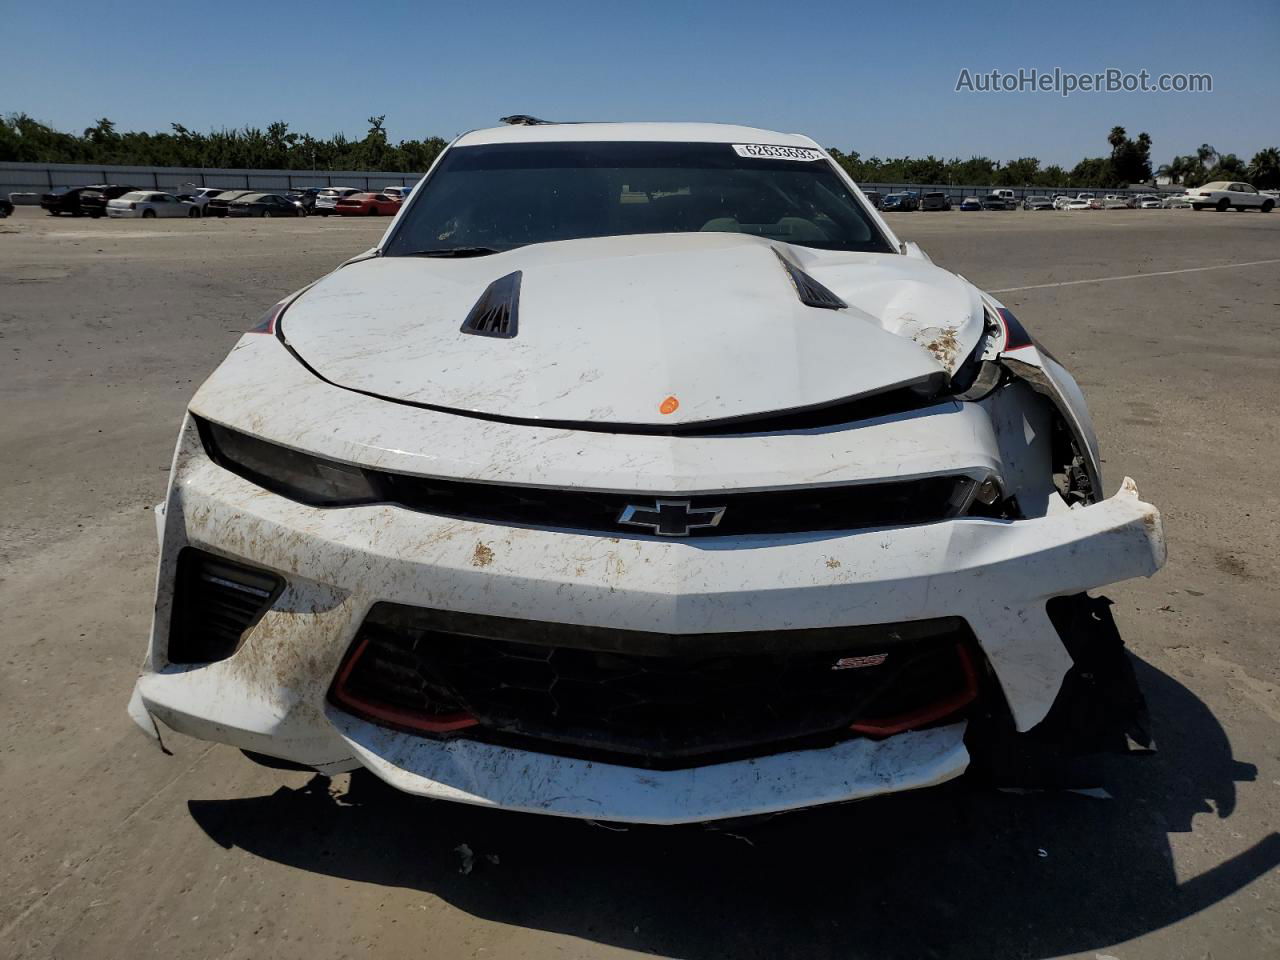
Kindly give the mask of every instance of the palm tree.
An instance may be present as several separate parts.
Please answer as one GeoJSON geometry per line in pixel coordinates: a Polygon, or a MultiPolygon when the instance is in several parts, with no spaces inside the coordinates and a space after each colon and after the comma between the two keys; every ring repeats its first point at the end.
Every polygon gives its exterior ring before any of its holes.
{"type": "Polygon", "coordinates": [[[1258,152],[1249,164],[1248,173],[1252,183],[1256,187],[1262,189],[1269,189],[1280,185],[1280,150],[1275,147],[1271,147],[1258,152]]]}
{"type": "Polygon", "coordinates": [[[1202,166],[1212,166],[1211,161],[1215,160],[1218,156],[1218,151],[1212,146],[1204,142],[1196,151],[1196,155],[1199,161],[1202,166]]]}

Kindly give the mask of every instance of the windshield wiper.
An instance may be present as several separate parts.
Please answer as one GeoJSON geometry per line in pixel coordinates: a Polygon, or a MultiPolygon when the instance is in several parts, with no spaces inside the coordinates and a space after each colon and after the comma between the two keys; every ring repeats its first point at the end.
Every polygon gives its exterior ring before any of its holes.
{"type": "Polygon", "coordinates": [[[431,249],[415,251],[402,255],[417,257],[436,257],[440,258],[457,257],[472,257],[488,255],[501,252],[494,248],[479,246],[458,246],[460,247],[431,249]]]}

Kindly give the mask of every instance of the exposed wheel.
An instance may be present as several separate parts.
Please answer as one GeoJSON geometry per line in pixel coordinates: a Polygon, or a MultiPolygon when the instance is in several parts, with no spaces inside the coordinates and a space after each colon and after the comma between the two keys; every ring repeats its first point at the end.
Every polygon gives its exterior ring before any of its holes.
{"type": "Polygon", "coordinates": [[[371,205],[368,212],[368,216],[379,216],[379,211],[375,205],[371,205]]]}
{"type": "Polygon", "coordinates": [[[155,218],[156,214],[155,210],[151,209],[145,209],[142,214],[142,218],[155,218]]]}
{"type": "Polygon", "coordinates": [[[1199,211],[1204,209],[1204,204],[1192,204],[1192,210],[1199,211]]]}
{"type": "Polygon", "coordinates": [[[1230,205],[1229,204],[1227,198],[1221,198],[1216,205],[1216,210],[1219,212],[1226,212],[1230,205]]]}
{"type": "Polygon", "coordinates": [[[1265,213],[1269,213],[1274,207],[1274,203],[1272,200],[1268,199],[1261,204],[1260,212],[1265,213]]]}
{"type": "Polygon", "coordinates": [[[264,210],[261,216],[265,219],[274,216],[270,210],[264,210]]]}
{"type": "Polygon", "coordinates": [[[193,206],[188,212],[187,216],[192,219],[199,218],[201,214],[199,208],[193,206]]]}

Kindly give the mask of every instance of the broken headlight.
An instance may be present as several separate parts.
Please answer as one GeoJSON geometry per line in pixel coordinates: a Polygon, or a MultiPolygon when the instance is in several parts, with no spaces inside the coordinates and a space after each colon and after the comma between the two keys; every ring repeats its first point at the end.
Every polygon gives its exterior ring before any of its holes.
{"type": "Polygon", "coordinates": [[[376,502],[382,499],[372,479],[359,467],[302,453],[198,418],[197,424],[205,450],[214,462],[256,484],[290,499],[316,506],[337,506],[376,502]]]}

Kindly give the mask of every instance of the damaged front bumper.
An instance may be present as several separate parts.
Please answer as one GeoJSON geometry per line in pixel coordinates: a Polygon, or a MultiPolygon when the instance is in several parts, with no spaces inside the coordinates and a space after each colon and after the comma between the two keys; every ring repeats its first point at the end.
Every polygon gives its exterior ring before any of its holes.
{"type": "Polygon", "coordinates": [[[1045,608],[1049,599],[1156,572],[1165,559],[1160,517],[1128,479],[1111,499],[1026,520],[958,519],[912,527],[838,534],[735,538],[715,545],[647,538],[619,539],[448,519],[383,505],[318,510],[274,495],[213,464],[202,453],[190,422],[184,432],[161,528],[162,556],[150,655],[129,711],[153,735],[155,719],[182,733],[332,772],[362,767],[410,794],[498,807],[606,820],[668,823],[737,817],[829,803],[936,784],[963,773],[968,763],[963,723],[686,769],[657,771],[578,759],[464,739],[434,740],[372,724],[337,709],[326,700],[331,682],[373,604],[389,602],[467,613],[672,634],[799,629],[963,617],[984,653],[1018,731],[1029,731],[1047,716],[1073,663],[1045,608]],[[198,667],[171,664],[165,659],[177,555],[187,545],[270,570],[285,578],[284,590],[230,658],[198,667]]]}

